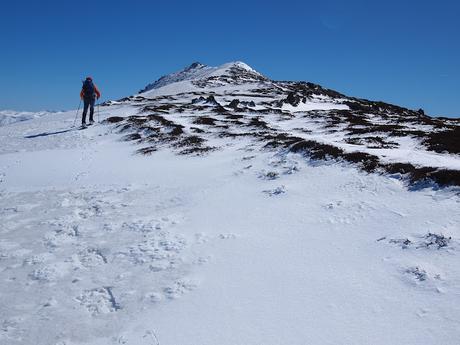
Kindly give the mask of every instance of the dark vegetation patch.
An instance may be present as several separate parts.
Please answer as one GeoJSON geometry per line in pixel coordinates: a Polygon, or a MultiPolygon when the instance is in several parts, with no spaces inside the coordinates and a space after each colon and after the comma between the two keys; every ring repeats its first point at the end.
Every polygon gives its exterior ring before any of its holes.
{"type": "Polygon", "coordinates": [[[312,130],[306,129],[307,128],[302,128],[298,127],[300,128],[293,128],[293,131],[296,131],[304,133],[312,133],[312,130]]]}
{"type": "Polygon", "coordinates": [[[111,124],[120,122],[124,120],[125,118],[117,116],[114,116],[106,118],[103,122],[105,124],[111,124]]]}
{"type": "MultiPolygon", "coordinates": [[[[336,91],[330,89],[324,88],[320,85],[309,82],[295,82],[286,81],[282,82],[278,82],[286,88],[298,95],[302,97],[310,97],[314,95],[323,95],[328,96],[334,98],[342,98],[347,97],[342,94],[336,91]]],[[[282,92],[283,93],[286,91],[282,92]]]]}
{"type": "Polygon", "coordinates": [[[178,141],[174,144],[175,147],[194,146],[202,146],[205,141],[205,139],[195,135],[190,135],[178,141]]]}
{"type": "Polygon", "coordinates": [[[213,111],[216,113],[226,115],[230,113],[221,105],[218,105],[214,107],[213,111]]]}
{"type": "Polygon", "coordinates": [[[429,232],[425,237],[425,246],[429,248],[430,247],[437,247],[437,249],[440,249],[448,246],[452,238],[451,237],[447,237],[441,234],[437,234],[429,232]]]}
{"type": "Polygon", "coordinates": [[[131,134],[126,135],[121,139],[124,141],[132,141],[141,140],[142,138],[140,134],[138,133],[133,133],[131,134]]]}
{"type": "Polygon", "coordinates": [[[215,151],[217,149],[215,147],[203,146],[197,146],[193,147],[187,148],[179,152],[180,154],[185,155],[200,155],[211,152],[211,151],[215,151]]]}
{"type": "Polygon", "coordinates": [[[230,119],[235,120],[239,119],[244,118],[244,115],[236,114],[228,114],[227,116],[226,114],[226,118],[230,119]]]}
{"type": "Polygon", "coordinates": [[[398,147],[400,145],[398,143],[389,141],[385,141],[382,137],[374,136],[369,136],[365,137],[362,137],[346,138],[344,142],[355,145],[364,145],[370,148],[380,149],[385,148],[385,149],[394,148],[398,147]]]}
{"type": "Polygon", "coordinates": [[[218,137],[221,138],[228,138],[247,137],[252,137],[256,136],[252,133],[244,132],[235,133],[237,132],[232,132],[225,130],[220,132],[219,131],[218,137]]]}
{"type": "Polygon", "coordinates": [[[267,98],[267,96],[271,98],[273,97],[273,94],[278,95],[282,94],[285,92],[284,91],[276,87],[272,87],[270,88],[259,88],[248,90],[252,93],[250,94],[234,94],[235,96],[246,97],[254,97],[267,98]]]}
{"type": "Polygon", "coordinates": [[[346,130],[348,135],[358,135],[374,133],[387,133],[390,135],[401,136],[403,131],[406,127],[399,125],[390,124],[387,124],[383,125],[369,125],[365,127],[358,127],[358,128],[351,126],[347,127],[346,130]]]}
{"type": "Polygon", "coordinates": [[[427,138],[422,142],[428,149],[440,153],[446,152],[456,154],[460,154],[460,126],[447,131],[436,132],[426,133],[427,138]]]}
{"type": "MultiPolygon", "coordinates": [[[[122,137],[122,140],[131,141],[137,141],[141,143],[149,143],[152,145],[137,150],[137,153],[147,155],[152,153],[158,150],[159,145],[166,144],[170,145],[175,148],[180,149],[179,154],[201,154],[217,149],[205,145],[205,139],[196,135],[184,136],[184,127],[158,114],[151,114],[142,116],[132,116],[124,118],[116,118],[115,121],[106,121],[106,123],[114,123],[119,132],[132,132],[122,137]]],[[[204,132],[198,128],[194,128],[196,132],[204,132]]],[[[206,122],[213,119],[203,120],[206,124],[214,121],[206,122]]]]}
{"type": "Polygon", "coordinates": [[[273,114],[278,115],[286,115],[290,117],[294,117],[289,113],[277,108],[269,108],[265,109],[250,109],[251,112],[256,114],[267,115],[273,114]]]}
{"type": "Polygon", "coordinates": [[[233,124],[237,126],[245,125],[243,124],[245,123],[239,120],[244,118],[244,116],[243,115],[235,114],[227,114],[225,117],[226,122],[233,124]]]}
{"type": "Polygon", "coordinates": [[[411,185],[429,185],[432,181],[442,187],[451,186],[460,186],[460,171],[456,170],[446,169],[431,167],[416,167],[409,163],[380,163],[379,166],[383,171],[392,174],[400,174],[406,177],[411,185]]]}
{"type": "Polygon", "coordinates": [[[456,170],[446,169],[439,169],[427,175],[429,179],[430,178],[441,186],[445,186],[452,185],[460,186],[460,171],[456,170]]]}
{"type": "Polygon", "coordinates": [[[303,141],[303,139],[299,137],[293,136],[285,133],[281,133],[279,134],[275,134],[277,135],[271,134],[265,135],[263,139],[268,142],[265,144],[264,148],[268,148],[272,149],[279,148],[287,148],[296,143],[303,141]]]}
{"type": "Polygon", "coordinates": [[[395,239],[391,239],[387,242],[401,246],[402,249],[408,249],[412,248],[419,249],[426,248],[430,249],[433,248],[440,249],[448,247],[453,237],[448,237],[442,234],[438,234],[429,232],[428,234],[422,237],[418,240],[411,240],[407,238],[395,239]]]}
{"type": "Polygon", "coordinates": [[[143,107],[142,112],[154,112],[167,113],[172,109],[176,107],[173,103],[167,103],[163,104],[155,106],[151,106],[151,105],[143,107]]]}
{"type": "Polygon", "coordinates": [[[369,112],[381,114],[383,113],[390,114],[394,114],[416,116],[420,116],[420,114],[406,108],[391,104],[379,101],[371,101],[362,99],[350,98],[355,101],[346,101],[344,102],[351,110],[365,112],[369,112]]]}
{"type": "Polygon", "coordinates": [[[386,171],[391,174],[399,174],[404,175],[412,173],[415,169],[415,168],[412,164],[408,163],[388,163],[390,164],[386,164],[386,171]]]}
{"type": "Polygon", "coordinates": [[[357,115],[345,110],[343,111],[338,113],[339,116],[342,116],[343,122],[347,121],[350,125],[357,126],[366,126],[373,125],[369,121],[365,115],[357,115]]]}
{"type": "Polygon", "coordinates": [[[395,137],[401,137],[408,136],[412,137],[423,138],[426,134],[426,132],[421,130],[411,130],[404,126],[396,124],[368,124],[370,125],[356,127],[352,126],[348,126],[345,130],[347,132],[346,135],[351,136],[357,135],[384,134],[395,137]]]}
{"type": "Polygon", "coordinates": [[[216,149],[215,147],[205,146],[204,144],[206,140],[198,136],[194,135],[190,135],[181,139],[172,145],[177,148],[184,148],[178,153],[185,155],[193,154],[197,154],[197,155],[206,153],[212,151],[216,149]]]}
{"type": "Polygon", "coordinates": [[[319,160],[334,159],[340,158],[344,155],[344,151],[336,146],[325,144],[310,140],[302,140],[290,146],[290,151],[296,153],[302,153],[306,154],[313,159],[319,160]]]}
{"type": "Polygon", "coordinates": [[[330,114],[329,116],[325,118],[325,123],[324,128],[332,128],[336,127],[342,123],[342,118],[333,114],[330,114]]]}
{"type": "Polygon", "coordinates": [[[379,159],[377,156],[373,155],[363,152],[351,152],[347,153],[343,153],[342,158],[349,162],[356,164],[362,167],[364,171],[370,172],[374,172],[379,166],[379,159]]]}
{"type": "Polygon", "coordinates": [[[214,126],[217,120],[213,118],[205,116],[199,116],[201,117],[197,117],[193,122],[194,124],[203,125],[214,126]]]}
{"type": "Polygon", "coordinates": [[[383,173],[398,174],[404,175],[410,185],[429,185],[432,181],[441,187],[450,186],[460,186],[460,170],[443,169],[431,167],[416,167],[409,163],[386,163],[380,162],[378,156],[362,152],[355,152],[347,153],[341,149],[332,145],[324,144],[309,140],[302,140],[295,143],[290,146],[290,152],[298,153],[302,153],[315,160],[342,159],[348,162],[355,164],[365,171],[370,173],[379,171],[383,173]]]}
{"type": "Polygon", "coordinates": [[[148,147],[142,148],[136,151],[136,153],[145,155],[149,155],[158,150],[157,149],[155,146],[150,146],[148,147]]]}
{"type": "Polygon", "coordinates": [[[306,100],[306,97],[299,96],[296,92],[289,92],[287,97],[282,101],[281,105],[282,107],[282,103],[287,103],[293,106],[298,106],[298,105],[302,100],[305,104],[306,100]]]}
{"type": "Polygon", "coordinates": [[[259,117],[252,117],[248,124],[248,126],[251,126],[260,128],[266,130],[271,130],[271,129],[265,121],[264,121],[259,117]]]}
{"type": "Polygon", "coordinates": [[[133,124],[137,126],[140,126],[149,121],[148,118],[140,116],[131,116],[126,119],[127,124],[128,123],[133,124]]]}
{"type": "Polygon", "coordinates": [[[173,136],[177,136],[182,134],[183,132],[183,126],[179,124],[174,123],[173,121],[169,120],[164,117],[160,115],[154,114],[152,114],[147,116],[148,120],[150,121],[154,121],[158,123],[165,128],[169,128],[171,129],[168,134],[173,136]]]}

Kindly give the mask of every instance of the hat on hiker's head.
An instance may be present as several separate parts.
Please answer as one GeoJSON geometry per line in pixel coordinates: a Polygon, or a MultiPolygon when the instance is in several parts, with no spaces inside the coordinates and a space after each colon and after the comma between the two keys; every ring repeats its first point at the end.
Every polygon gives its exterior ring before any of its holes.
{"type": "Polygon", "coordinates": [[[88,80],[92,80],[92,77],[91,76],[87,76],[86,79],[88,80]]]}

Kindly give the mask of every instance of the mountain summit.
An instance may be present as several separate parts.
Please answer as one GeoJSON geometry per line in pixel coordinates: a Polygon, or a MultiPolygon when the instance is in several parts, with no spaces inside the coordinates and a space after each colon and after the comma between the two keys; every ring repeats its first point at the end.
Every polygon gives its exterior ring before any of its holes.
{"type": "Polygon", "coordinates": [[[219,79],[232,78],[236,81],[245,82],[267,79],[244,62],[236,61],[238,62],[230,62],[217,67],[213,67],[205,65],[199,62],[194,62],[189,66],[179,71],[163,76],[155,82],[149,84],[139,92],[144,93],[151,90],[160,88],[173,83],[188,81],[195,81],[195,82],[209,78],[219,79]]]}

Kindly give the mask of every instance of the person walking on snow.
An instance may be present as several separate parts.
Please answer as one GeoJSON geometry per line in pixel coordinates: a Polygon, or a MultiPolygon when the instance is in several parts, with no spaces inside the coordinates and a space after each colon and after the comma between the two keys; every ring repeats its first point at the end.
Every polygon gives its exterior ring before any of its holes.
{"type": "Polygon", "coordinates": [[[89,120],[90,124],[94,124],[93,114],[94,116],[94,109],[95,101],[101,97],[101,94],[97,87],[93,82],[92,77],[87,77],[83,84],[80,94],[80,98],[84,101],[84,106],[82,116],[82,126],[86,126],[86,116],[89,106],[90,110],[89,120]]]}

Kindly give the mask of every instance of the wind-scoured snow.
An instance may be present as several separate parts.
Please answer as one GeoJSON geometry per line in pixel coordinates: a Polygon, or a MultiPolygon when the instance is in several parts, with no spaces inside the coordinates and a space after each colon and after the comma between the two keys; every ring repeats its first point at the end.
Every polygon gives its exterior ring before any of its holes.
{"type": "Polygon", "coordinates": [[[75,111],[63,112],[0,127],[0,345],[98,345],[115,344],[138,345],[166,345],[391,344],[456,345],[460,336],[459,195],[452,178],[447,184],[433,171],[438,184],[427,182],[420,177],[427,167],[446,166],[454,175],[460,159],[451,143],[437,137],[437,131],[455,132],[455,122],[434,122],[407,112],[408,125],[394,126],[392,110],[369,106],[368,112],[352,109],[357,101],[327,90],[271,81],[240,64],[236,71],[226,68],[221,73],[168,83],[150,91],[100,106],[100,123],[83,131],[72,127],[75,111]],[[403,174],[385,172],[386,159],[396,162],[410,161],[425,168],[413,171],[415,184],[403,174]],[[363,156],[364,168],[348,152],[374,154],[380,161],[363,156]],[[406,132],[410,126],[418,129],[416,138],[406,132]],[[453,152],[435,152],[442,145],[453,152]],[[368,170],[370,162],[378,166],[368,170]]]}

